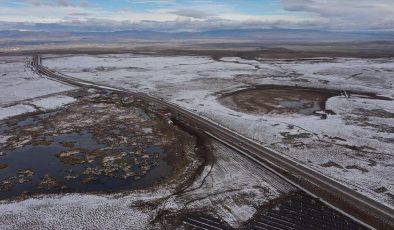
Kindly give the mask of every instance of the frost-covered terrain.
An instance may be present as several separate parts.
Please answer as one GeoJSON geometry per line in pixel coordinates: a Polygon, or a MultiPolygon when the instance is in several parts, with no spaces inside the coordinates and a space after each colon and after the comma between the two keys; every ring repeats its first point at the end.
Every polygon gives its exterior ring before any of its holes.
{"type": "Polygon", "coordinates": [[[0,120],[25,113],[39,110],[54,109],[59,106],[72,102],[73,98],[61,95],[53,96],[54,94],[74,89],[73,87],[66,85],[41,77],[30,69],[29,61],[31,61],[29,57],[19,56],[5,56],[0,58],[0,120]],[[51,98],[43,98],[48,95],[51,98]]]}
{"type": "MultiPolygon", "coordinates": [[[[206,166],[203,171],[189,187],[177,195],[173,195],[177,190],[179,185],[174,182],[165,183],[146,190],[128,191],[121,193],[110,195],[76,194],[48,195],[35,196],[24,200],[5,200],[0,202],[0,229],[51,229],[60,227],[66,229],[88,228],[97,229],[162,229],[162,221],[152,222],[160,213],[181,214],[191,212],[202,211],[218,217],[224,220],[232,226],[236,227],[251,219],[259,207],[275,199],[285,196],[296,189],[276,176],[262,168],[258,167],[252,162],[218,143],[214,143],[212,148],[215,160],[211,164],[206,166]]],[[[27,68],[29,59],[21,57],[4,59],[4,80],[0,86],[7,91],[7,86],[15,88],[15,97],[1,93],[2,98],[0,112],[0,120],[26,113],[58,109],[77,100],[69,95],[74,95],[63,91],[75,89],[39,76],[27,68]],[[9,66],[5,62],[9,62],[9,66]]],[[[0,142],[7,141],[10,137],[0,135],[0,142]]]]}
{"type": "Polygon", "coordinates": [[[268,146],[337,180],[346,183],[359,191],[392,207],[394,206],[394,159],[393,155],[394,143],[394,102],[389,101],[356,97],[335,96],[329,99],[326,106],[337,114],[322,120],[316,116],[292,115],[253,115],[241,113],[225,107],[216,100],[220,94],[255,85],[268,84],[314,87],[377,93],[394,99],[393,83],[394,79],[394,59],[346,59],[288,60],[248,60],[237,58],[224,58],[218,61],[214,60],[209,57],[193,56],[142,56],[122,54],[118,55],[77,56],[59,57],[48,56],[44,61],[44,65],[71,76],[108,85],[126,88],[147,93],[167,100],[194,111],[227,127],[261,142],[268,146]]]}
{"type": "Polygon", "coordinates": [[[257,207],[264,204],[268,201],[296,189],[264,169],[256,166],[254,163],[220,144],[214,144],[214,149],[216,160],[215,164],[206,166],[199,178],[183,193],[172,197],[173,189],[169,186],[162,186],[149,190],[135,191],[130,195],[118,194],[109,196],[83,195],[78,194],[45,196],[33,198],[17,202],[0,202],[0,229],[43,229],[55,229],[60,227],[64,229],[150,229],[154,228],[163,229],[159,222],[153,222],[159,213],[178,213],[193,212],[197,210],[203,210],[219,217],[235,227],[250,219],[255,213],[257,207]]]}
{"type": "Polygon", "coordinates": [[[0,94],[0,105],[5,105],[32,98],[61,92],[73,89],[73,87],[68,86],[45,78],[41,77],[32,71],[29,64],[31,58],[22,56],[7,56],[3,57],[0,57],[0,85],[1,89],[0,94]]]}

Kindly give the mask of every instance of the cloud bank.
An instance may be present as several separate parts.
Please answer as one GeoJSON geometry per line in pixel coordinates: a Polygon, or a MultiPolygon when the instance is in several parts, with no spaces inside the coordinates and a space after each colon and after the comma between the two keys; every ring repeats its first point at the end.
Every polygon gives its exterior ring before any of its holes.
{"type": "Polygon", "coordinates": [[[95,1],[83,0],[22,0],[18,1],[0,0],[0,30],[16,29],[23,30],[56,30],[79,31],[105,31],[128,30],[185,31],[200,31],[218,29],[252,29],[275,28],[306,29],[319,29],[343,31],[394,31],[394,0],[297,0],[231,1],[223,1],[197,0],[193,1],[163,0],[121,0],[107,1],[106,5],[99,4],[95,1]],[[250,9],[238,10],[245,1],[251,4],[250,9]],[[121,4],[118,8],[110,8],[111,2],[121,4]],[[146,7],[138,10],[139,5],[146,7]],[[252,8],[259,7],[260,11],[252,8]],[[275,5],[274,9],[271,5],[275,5]]]}

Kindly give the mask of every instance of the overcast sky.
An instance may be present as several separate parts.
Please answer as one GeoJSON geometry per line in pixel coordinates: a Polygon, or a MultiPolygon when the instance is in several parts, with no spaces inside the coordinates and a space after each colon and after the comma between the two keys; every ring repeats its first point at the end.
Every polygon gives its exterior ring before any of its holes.
{"type": "Polygon", "coordinates": [[[111,0],[0,0],[0,29],[44,29],[51,30],[62,29],[82,31],[107,31],[136,29],[141,30],[184,31],[198,31],[214,29],[251,28],[282,28],[305,29],[319,29],[347,31],[394,31],[394,0],[111,0]]]}

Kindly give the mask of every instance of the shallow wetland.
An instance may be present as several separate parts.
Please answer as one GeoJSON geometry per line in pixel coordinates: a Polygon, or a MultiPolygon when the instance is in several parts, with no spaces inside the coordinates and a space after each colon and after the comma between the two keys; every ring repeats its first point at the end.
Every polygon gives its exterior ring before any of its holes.
{"type": "Polygon", "coordinates": [[[1,125],[1,134],[7,137],[7,141],[2,144],[0,184],[0,200],[21,195],[26,196],[30,194],[76,192],[110,192],[134,189],[148,188],[162,181],[184,166],[183,155],[187,148],[192,147],[195,143],[193,136],[168,123],[168,118],[154,112],[152,105],[143,107],[142,102],[132,97],[100,92],[91,96],[83,96],[75,103],[62,110],[25,115],[10,119],[1,125]]]}

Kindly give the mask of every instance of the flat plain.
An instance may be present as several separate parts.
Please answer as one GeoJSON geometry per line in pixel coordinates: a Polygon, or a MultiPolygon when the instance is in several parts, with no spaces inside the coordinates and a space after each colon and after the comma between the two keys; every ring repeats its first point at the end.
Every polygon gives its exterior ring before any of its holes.
{"type": "MultiPolygon", "coordinates": [[[[1,147],[0,168],[3,172],[0,187],[2,193],[0,227],[12,229],[33,226],[50,226],[106,228],[137,227],[143,229],[161,228],[165,226],[183,226],[192,213],[208,213],[232,228],[247,228],[268,208],[280,210],[280,205],[299,196],[305,202],[310,199],[292,185],[223,144],[196,135],[194,128],[172,122],[165,108],[128,95],[97,89],[85,89],[55,81],[35,72],[31,66],[32,54],[19,53],[1,57],[1,75],[0,141],[1,147]],[[33,163],[38,159],[51,165],[33,163]],[[32,165],[20,163],[27,160],[33,161],[32,165]],[[30,158],[33,151],[39,158],[30,158]]],[[[156,51],[113,51],[89,48],[89,51],[47,50],[42,57],[42,65],[66,76],[98,84],[144,93],[179,106],[247,137],[343,184],[390,207],[394,207],[393,167],[394,131],[393,81],[394,59],[389,57],[358,57],[321,51],[309,53],[290,52],[286,49],[276,50],[270,59],[261,51],[227,50],[216,51],[163,49],[156,51]]]]}

